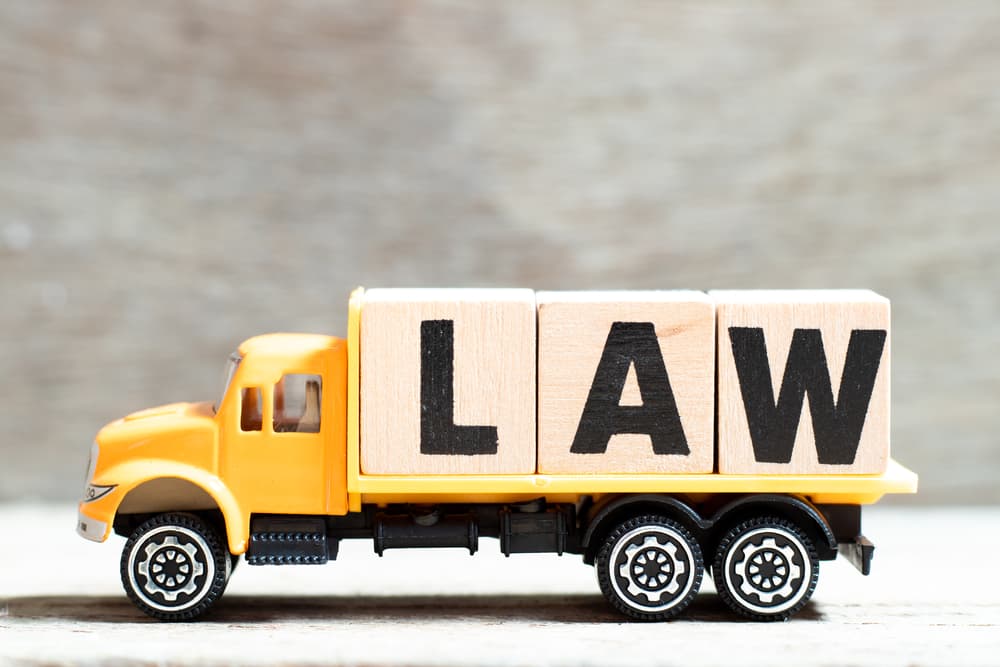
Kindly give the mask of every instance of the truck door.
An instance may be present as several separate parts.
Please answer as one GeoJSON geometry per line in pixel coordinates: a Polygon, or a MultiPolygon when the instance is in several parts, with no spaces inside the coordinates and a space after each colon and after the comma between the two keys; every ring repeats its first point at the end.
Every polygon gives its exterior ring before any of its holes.
{"type": "Polygon", "coordinates": [[[322,375],[307,373],[286,373],[273,383],[248,384],[239,388],[239,427],[230,429],[225,447],[226,459],[223,465],[226,479],[242,504],[254,513],[281,513],[322,514],[326,512],[329,464],[326,460],[325,436],[330,427],[329,411],[324,409],[322,375]]]}

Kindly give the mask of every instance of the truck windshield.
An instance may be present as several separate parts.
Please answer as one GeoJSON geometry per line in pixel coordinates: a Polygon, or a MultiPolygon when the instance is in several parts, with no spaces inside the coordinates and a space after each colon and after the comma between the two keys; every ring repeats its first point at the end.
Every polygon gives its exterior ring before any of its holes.
{"type": "Polygon", "coordinates": [[[242,359],[238,352],[233,352],[228,359],[224,371],[224,383],[221,395],[218,403],[213,408],[216,412],[224,399],[229,386],[242,359]]]}

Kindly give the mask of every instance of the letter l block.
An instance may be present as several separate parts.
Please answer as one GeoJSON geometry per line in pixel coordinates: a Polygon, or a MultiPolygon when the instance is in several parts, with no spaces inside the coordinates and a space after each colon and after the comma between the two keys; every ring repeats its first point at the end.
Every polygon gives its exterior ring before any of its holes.
{"type": "Polygon", "coordinates": [[[369,475],[406,474],[529,474],[535,471],[535,299],[531,289],[374,289],[366,291],[361,317],[360,447],[362,472],[369,475]]]}

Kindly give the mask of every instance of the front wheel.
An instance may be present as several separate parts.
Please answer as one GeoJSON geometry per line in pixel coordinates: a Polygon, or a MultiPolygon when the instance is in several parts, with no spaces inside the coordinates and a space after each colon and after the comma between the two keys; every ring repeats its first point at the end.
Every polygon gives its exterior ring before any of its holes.
{"type": "Polygon", "coordinates": [[[786,620],[805,606],[815,589],[819,572],[818,558],[812,542],[800,528],[786,520],[773,517],[766,517],[746,521],[732,528],[723,538],[718,548],[712,570],[718,594],[728,607],[744,617],[759,621],[771,621],[786,620]]]}
{"type": "Polygon", "coordinates": [[[143,523],[132,533],[123,550],[121,565],[122,582],[127,595],[138,608],[151,617],[168,621],[191,620],[203,614],[222,596],[231,570],[230,554],[215,529],[199,517],[190,514],[170,513],[156,516],[143,523]]]}
{"type": "Polygon", "coordinates": [[[597,554],[596,567],[600,587],[610,604],[620,612],[635,619],[647,621],[660,621],[670,619],[681,613],[694,599],[700,587],[703,574],[703,561],[700,547],[689,531],[676,521],[662,516],[647,515],[631,519],[621,524],[606,538],[597,554]]]}

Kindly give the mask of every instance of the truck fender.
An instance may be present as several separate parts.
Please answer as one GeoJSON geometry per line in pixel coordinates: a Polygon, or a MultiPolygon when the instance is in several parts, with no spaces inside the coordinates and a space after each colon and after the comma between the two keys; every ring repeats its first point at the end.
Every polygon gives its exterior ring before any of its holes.
{"type": "Polygon", "coordinates": [[[177,479],[191,484],[200,489],[212,499],[221,513],[225,524],[226,538],[230,552],[234,554],[240,554],[246,551],[249,535],[249,514],[243,511],[226,485],[216,476],[200,468],[172,461],[158,460],[129,461],[105,471],[99,476],[103,479],[117,481],[121,492],[116,494],[117,502],[113,509],[112,517],[116,517],[121,504],[129,493],[147,483],[163,479],[177,479]]]}
{"type": "Polygon", "coordinates": [[[580,544],[584,553],[584,561],[589,564],[593,563],[598,544],[593,543],[601,539],[604,534],[627,516],[633,516],[640,512],[662,513],[683,523],[699,537],[712,525],[706,521],[689,505],[674,497],[657,494],[636,494],[616,497],[596,507],[587,523],[580,544]]]}
{"type": "Polygon", "coordinates": [[[822,560],[833,559],[837,554],[837,540],[826,518],[814,505],[802,498],[777,494],[755,494],[738,498],[720,508],[707,522],[709,526],[727,529],[742,519],[771,514],[791,520],[809,533],[817,542],[815,546],[822,560]]]}

